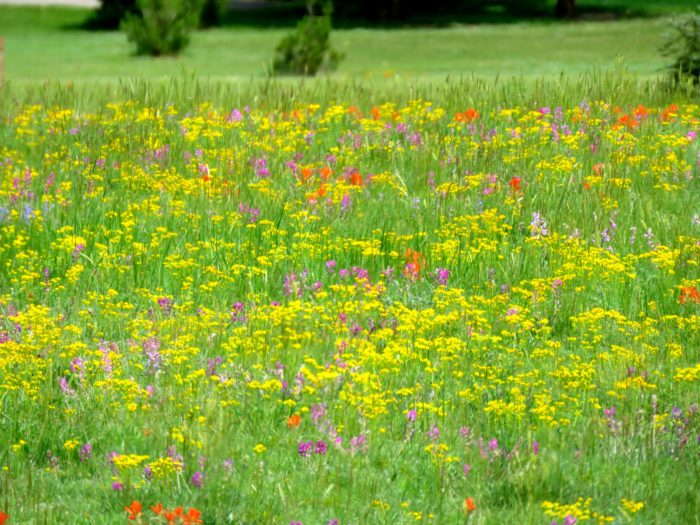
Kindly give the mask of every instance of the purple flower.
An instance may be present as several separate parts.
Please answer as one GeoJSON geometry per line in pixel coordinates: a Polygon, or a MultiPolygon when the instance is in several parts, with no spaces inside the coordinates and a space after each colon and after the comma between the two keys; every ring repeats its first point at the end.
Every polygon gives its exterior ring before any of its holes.
{"type": "Polygon", "coordinates": [[[488,447],[491,452],[494,452],[498,450],[499,449],[499,445],[497,440],[498,439],[494,438],[490,440],[488,444],[488,447]]]}
{"type": "Polygon", "coordinates": [[[227,117],[227,122],[239,122],[241,121],[243,117],[242,113],[239,109],[235,108],[234,108],[227,117]]]}
{"type": "Polygon", "coordinates": [[[173,306],[173,302],[169,299],[166,297],[161,297],[159,298],[158,299],[158,305],[163,312],[165,314],[169,314],[172,310],[173,306]]]}
{"type": "Polygon", "coordinates": [[[417,413],[415,409],[412,409],[407,413],[406,418],[409,422],[412,422],[416,421],[417,415],[417,413]]]}
{"type": "Polygon", "coordinates": [[[449,270],[445,268],[438,268],[436,271],[436,278],[437,282],[441,285],[446,286],[449,278],[450,274],[449,270]]]}
{"type": "Polygon", "coordinates": [[[69,386],[66,377],[61,377],[59,380],[59,385],[63,393],[70,396],[75,395],[75,391],[69,386]]]}
{"type": "Polygon", "coordinates": [[[341,210],[342,212],[346,212],[352,205],[352,200],[349,194],[344,194],[344,195],[341,201],[341,210]]]}
{"type": "Polygon", "coordinates": [[[437,425],[432,425],[430,429],[426,434],[431,440],[438,440],[440,437],[440,433],[439,429],[437,425]]]}
{"type": "Polygon", "coordinates": [[[190,481],[193,486],[200,489],[203,483],[204,476],[202,472],[201,471],[197,471],[191,476],[190,481]]]}
{"type": "Polygon", "coordinates": [[[350,443],[352,453],[365,449],[366,447],[367,438],[361,434],[357,436],[350,439],[350,443]]]}
{"type": "Polygon", "coordinates": [[[567,515],[564,519],[564,525],[575,525],[577,522],[577,520],[575,516],[571,515],[567,515]]]}
{"type": "Polygon", "coordinates": [[[313,441],[310,441],[306,442],[300,442],[298,446],[298,452],[301,457],[309,457],[312,452],[314,446],[314,442],[313,441]]]}
{"type": "Polygon", "coordinates": [[[315,452],[316,454],[325,455],[327,450],[327,446],[325,442],[326,441],[320,440],[316,442],[315,448],[315,452]]]}
{"type": "Polygon", "coordinates": [[[317,423],[325,414],[325,406],[322,404],[316,404],[311,407],[311,418],[314,423],[317,423]]]}
{"type": "Polygon", "coordinates": [[[537,212],[532,212],[532,220],[530,226],[531,236],[538,238],[548,235],[548,226],[546,220],[537,212]]]}
{"type": "Polygon", "coordinates": [[[242,324],[247,322],[246,309],[244,303],[240,302],[234,303],[230,312],[230,318],[232,323],[242,324]]]}
{"type": "Polygon", "coordinates": [[[326,271],[330,272],[330,273],[334,272],[334,271],[336,267],[336,261],[331,259],[332,260],[328,260],[325,264],[326,271]]]}
{"type": "Polygon", "coordinates": [[[89,443],[85,443],[81,448],[79,452],[79,457],[81,462],[85,462],[91,459],[92,445],[89,443]]]}
{"type": "Polygon", "coordinates": [[[471,470],[471,466],[468,464],[464,464],[463,469],[463,474],[466,478],[471,470]]]}
{"type": "Polygon", "coordinates": [[[532,451],[534,455],[538,455],[539,453],[539,444],[537,441],[533,441],[532,444],[532,451]]]}
{"type": "Polygon", "coordinates": [[[111,486],[113,490],[118,492],[123,490],[124,488],[124,487],[123,483],[116,481],[118,482],[113,482],[111,486]]]}

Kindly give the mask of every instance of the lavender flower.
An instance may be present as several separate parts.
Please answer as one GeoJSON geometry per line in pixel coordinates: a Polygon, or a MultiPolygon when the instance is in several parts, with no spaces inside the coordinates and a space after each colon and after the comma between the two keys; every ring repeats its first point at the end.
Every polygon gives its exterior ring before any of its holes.
{"type": "Polygon", "coordinates": [[[81,462],[85,462],[91,459],[92,445],[88,443],[83,444],[83,445],[79,451],[79,458],[81,462]]]}
{"type": "Polygon", "coordinates": [[[191,476],[190,480],[191,484],[196,488],[201,488],[201,487],[203,483],[204,476],[202,472],[201,471],[197,471],[191,476]]]}

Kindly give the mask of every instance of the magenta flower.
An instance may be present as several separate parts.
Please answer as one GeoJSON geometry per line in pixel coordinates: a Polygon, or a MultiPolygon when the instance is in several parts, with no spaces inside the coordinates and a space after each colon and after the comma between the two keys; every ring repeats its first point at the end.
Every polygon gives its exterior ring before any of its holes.
{"type": "Polygon", "coordinates": [[[197,471],[191,476],[190,481],[193,486],[200,489],[203,483],[204,476],[202,472],[198,471],[197,471]]]}

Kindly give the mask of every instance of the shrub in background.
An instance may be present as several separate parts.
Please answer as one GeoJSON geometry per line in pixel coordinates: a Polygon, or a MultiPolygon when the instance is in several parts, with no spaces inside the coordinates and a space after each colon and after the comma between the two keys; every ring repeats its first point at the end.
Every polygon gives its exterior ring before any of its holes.
{"type": "Polygon", "coordinates": [[[134,14],[138,13],[138,7],[135,0],[101,0],[100,6],[91,16],[84,25],[89,29],[118,29],[122,21],[129,13],[134,14]]]}
{"type": "Polygon", "coordinates": [[[126,34],[128,40],[136,44],[136,53],[141,56],[146,54],[154,56],[177,54],[189,44],[190,34],[198,25],[202,6],[201,0],[137,0],[141,12],[137,15],[128,13],[122,24],[122,28],[126,34]]]}
{"type": "Polygon", "coordinates": [[[206,28],[219,26],[222,24],[224,16],[230,4],[230,0],[204,0],[203,8],[202,8],[200,20],[200,26],[206,28]]]}
{"type": "Polygon", "coordinates": [[[700,6],[698,10],[671,21],[672,31],[667,37],[662,49],[662,53],[674,59],[673,63],[669,67],[673,80],[677,82],[691,81],[695,84],[700,83],[700,6]]]}
{"type": "Polygon", "coordinates": [[[273,64],[273,74],[295,74],[311,76],[322,70],[331,70],[335,68],[343,56],[333,49],[330,42],[331,24],[331,3],[326,3],[322,16],[314,14],[312,5],[309,5],[309,14],[300,21],[295,30],[280,41],[276,49],[276,54],[273,64]]]}

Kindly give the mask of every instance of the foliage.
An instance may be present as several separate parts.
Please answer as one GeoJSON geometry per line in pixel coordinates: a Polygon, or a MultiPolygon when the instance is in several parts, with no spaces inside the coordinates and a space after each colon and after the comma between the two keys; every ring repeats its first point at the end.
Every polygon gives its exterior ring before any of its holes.
{"type": "Polygon", "coordinates": [[[221,25],[226,12],[229,6],[230,2],[229,0],[204,0],[200,18],[200,26],[204,28],[215,27],[221,25]]]}
{"type": "Polygon", "coordinates": [[[129,14],[123,22],[122,27],[126,34],[129,41],[136,44],[136,54],[157,56],[177,54],[189,44],[190,32],[197,27],[202,5],[200,0],[138,0],[140,16],[129,14]]]}
{"type": "Polygon", "coordinates": [[[342,58],[341,54],[332,48],[330,40],[331,26],[331,3],[325,5],[323,15],[314,14],[313,9],[309,9],[309,14],[300,21],[295,30],[287,35],[278,44],[273,64],[273,74],[294,74],[312,76],[322,70],[333,70],[342,58]]]}
{"type": "Polygon", "coordinates": [[[264,82],[237,92],[232,84],[210,86],[195,78],[185,85],[125,83],[99,103],[80,97],[75,86],[46,86],[19,101],[2,92],[3,152],[0,164],[0,477],[0,519],[12,523],[307,523],[446,523],[695,523],[700,506],[696,480],[700,463],[698,388],[700,384],[700,215],[696,205],[699,105],[660,97],[619,72],[578,81],[567,76],[526,89],[521,82],[474,79],[420,85],[384,84],[384,92],[356,81],[264,82]]]}
{"type": "Polygon", "coordinates": [[[85,25],[91,29],[118,29],[122,21],[130,14],[134,14],[138,13],[137,0],[101,0],[100,6],[88,20],[85,25]]]}
{"type": "Polygon", "coordinates": [[[675,81],[690,80],[696,84],[700,81],[700,6],[695,11],[671,20],[671,31],[662,47],[662,53],[666,56],[672,57],[673,61],[669,68],[671,74],[675,81]]]}

